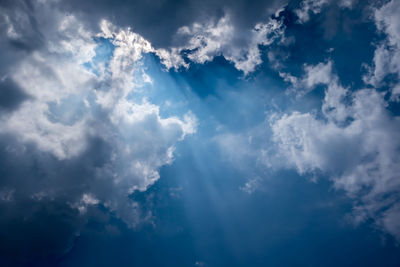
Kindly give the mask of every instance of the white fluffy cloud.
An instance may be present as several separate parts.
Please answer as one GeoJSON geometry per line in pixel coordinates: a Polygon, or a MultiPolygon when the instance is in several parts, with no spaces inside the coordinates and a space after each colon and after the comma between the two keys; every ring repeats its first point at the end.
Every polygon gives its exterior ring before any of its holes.
{"type": "MultiPolygon", "coordinates": [[[[400,1],[394,0],[388,2],[379,8],[375,10],[374,17],[378,30],[386,35],[386,37],[382,42],[378,44],[374,54],[373,62],[373,66],[367,67],[369,73],[364,76],[364,81],[376,87],[381,86],[385,77],[390,74],[395,74],[399,80],[400,78],[400,22],[399,18],[400,8],[400,1]]],[[[392,100],[397,100],[399,95],[398,84],[389,84],[392,90],[392,100]]]]}
{"type": "Polygon", "coordinates": [[[400,118],[391,116],[386,109],[387,104],[382,94],[373,89],[363,89],[353,92],[341,86],[336,75],[332,74],[332,62],[307,68],[306,71],[319,70],[313,71],[313,75],[319,74],[319,78],[311,78],[309,73],[305,75],[305,85],[325,84],[327,87],[321,110],[322,114],[293,112],[289,114],[271,116],[271,126],[273,133],[273,140],[277,147],[279,156],[290,167],[295,167],[300,174],[321,172],[331,177],[336,188],[345,190],[354,199],[355,205],[354,213],[356,221],[361,222],[368,218],[372,218],[387,231],[395,236],[400,237],[398,216],[397,197],[400,191],[400,160],[398,153],[400,146],[398,135],[400,128],[400,118]]]}
{"type": "Polygon", "coordinates": [[[179,47],[175,47],[168,50],[163,49],[156,52],[167,67],[188,67],[180,55],[184,51],[188,51],[187,56],[191,61],[202,64],[206,62],[211,61],[217,56],[224,56],[227,60],[232,62],[237,69],[243,71],[245,75],[255,70],[256,66],[262,63],[259,45],[266,46],[271,44],[276,40],[282,40],[284,37],[284,26],[282,21],[271,18],[268,22],[256,24],[253,29],[245,34],[238,32],[235,28],[229,15],[226,15],[217,21],[211,21],[203,23],[194,23],[189,26],[185,26],[180,28],[177,33],[178,37],[186,40],[184,45],[179,47]]]}
{"type": "Polygon", "coordinates": [[[288,88],[288,92],[293,92],[300,96],[304,95],[313,90],[317,85],[324,84],[329,84],[332,79],[331,75],[332,69],[332,64],[331,60],[326,62],[322,62],[315,65],[310,65],[304,64],[303,69],[305,73],[302,78],[297,78],[289,73],[279,72],[279,75],[287,82],[291,84],[291,88],[288,88]]]}

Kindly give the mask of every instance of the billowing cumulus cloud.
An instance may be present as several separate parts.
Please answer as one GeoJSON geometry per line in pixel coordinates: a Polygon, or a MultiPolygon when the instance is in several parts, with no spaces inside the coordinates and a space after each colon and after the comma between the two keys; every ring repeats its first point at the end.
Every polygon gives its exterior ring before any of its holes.
{"type": "Polygon", "coordinates": [[[229,15],[226,15],[216,22],[211,21],[205,24],[194,23],[193,25],[180,27],[177,33],[187,44],[181,47],[172,47],[170,54],[175,55],[163,58],[164,54],[168,55],[168,52],[162,49],[159,54],[166,66],[178,68],[182,66],[187,67],[189,66],[183,59],[177,60],[184,51],[188,51],[186,54],[187,58],[196,63],[205,64],[203,63],[211,61],[217,56],[224,56],[227,60],[232,62],[237,69],[243,71],[245,75],[254,71],[256,66],[262,63],[259,46],[267,46],[271,44],[276,40],[284,41],[284,26],[282,21],[277,19],[271,19],[266,23],[257,23],[249,32],[245,34],[237,32],[233,24],[229,15]]]}
{"type": "MultiPolygon", "coordinates": [[[[10,18],[11,12],[4,13],[5,31],[9,42],[30,43],[24,27],[26,20],[34,20],[40,39],[40,46],[31,49],[8,69],[4,71],[1,86],[14,93],[7,95],[2,105],[1,128],[2,159],[9,159],[1,161],[1,204],[3,210],[14,209],[28,201],[33,210],[29,215],[22,211],[17,214],[3,214],[0,224],[5,225],[19,222],[17,227],[26,228],[22,218],[28,218],[26,223],[47,224],[46,217],[40,217],[42,207],[60,206],[68,214],[65,219],[74,221],[65,234],[68,240],[78,232],[90,207],[102,206],[112,211],[128,225],[134,227],[143,220],[150,219],[151,214],[141,214],[141,207],[128,196],[138,190],[144,190],[159,179],[159,167],[172,163],[175,144],[196,131],[196,116],[190,112],[162,118],[158,106],[143,98],[135,97],[135,91],[145,84],[151,84],[151,78],[146,74],[141,61],[143,54],[154,51],[150,43],[128,29],[121,29],[104,20],[100,26],[101,32],[91,32],[75,15],[65,15],[49,5],[38,3],[12,9],[17,17],[10,18]],[[99,48],[106,44],[113,48],[107,55],[99,55],[99,48]],[[31,9],[32,14],[27,14],[26,9],[31,9]]],[[[54,246],[53,254],[65,251],[61,240],[49,240],[44,249],[54,246]],[[57,246],[52,242],[61,242],[57,246]]],[[[28,253],[21,246],[20,254],[28,253]]],[[[2,227],[1,231],[4,235],[7,227],[2,227]]],[[[36,228],[37,235],[43,230],[36,228]]]]}
{"type": "Polygon", "coordinates": [[[271,125],[273,133],[273,140],[277,146],[281,160],[285,160],[288,166],[295,167],[300,174],[315,174],[321,172],[329,176],[333,181],[335,188],[344,190],[355,200],[354,214],[356,222],[361,222],[367,219],[372,218],[387,231],[400,238],[399,223],[392,218],[398,217],[397,196],[400,190],[398,150],[400,146],[397,136],[400,129],[400,121],[398,117],[391,117],[386,108],[387,104],[383,94],[373,89],[363,89],[351,92],[348,88],[342,87],[337,76],[332,71],[332,61],[305,68],[305,75],[301,80],[305,90],[313,89],[316,85],[321,84],[325,86],[325,95],[320,112],[308,113],[297,112],[281,115],[274,114],[271,118],[271,125]]]}

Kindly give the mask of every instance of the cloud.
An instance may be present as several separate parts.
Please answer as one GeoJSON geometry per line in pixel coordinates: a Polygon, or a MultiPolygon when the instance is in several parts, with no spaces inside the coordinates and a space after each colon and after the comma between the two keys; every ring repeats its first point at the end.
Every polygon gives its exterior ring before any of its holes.
{"type": "Polygon", "coordinates": [[[244,185],[239,188],[241,190],[244,192],[245,192],[250,195],[254,193],[260,186],[261,179],[260,177],[256,177],[256,178],[249,179],[244,185]]]}
{"type": "MultiPolygon", "coordinates": [[[[286,1],[261,1],[257,3],[245,1],[158,1],[154,2],[134,1],[74,1],[41,0],[37,1],[2,1],[0,5],[0,53],[0,177],[0,234],[5,241],[0,244],[0,253],[5,258],[58,256],[71,249],[74,239],[90,218],[107,224],[115,216],[132,229],[152,220],[151,208],[142,207],[135,199],[135,193],[146,190],[160,178],[160,168],[174,162],[176,144],[197,131],[197,117],[190,109],[174,114],[175,109],[166,104],[162,108],[146,95],[147,87],[157,92],[157,81],[147,72],[144,59],[148,53],[156,55],[167,69],[189,68],[191,64],[203,64],[221,56],[246,75],[256,70],[262,63],[262,48],[274,45],[284,46],[291,42],[285,35],[285,21],[280,12],[271,17],[275,11],[285,5],[286,1]]],[[[225,131],[212,139],[221,151],[224,159],[231,161],[240,171],[270,167],[278,161],[302,174],[324,173],[332,179],[336,188],[344,190],[354,201],[354,220],[360,222],[372,217],[379,226],[399,238],[398,175],[399,171],[399,119],[388,114],[386,98],[375,89],[364,89],[353,92],[343,86],[333,71],[333,61],[329,60],[315,65],[303,64],[304,75],[300,78],[284,72],[279,73],[298,95],[303,95],[319,86],[326,86],[325,96],[320,110],[313,112],[278,113],[270,118],[271,129],[265,128],[265,122],[254,127],[254,110],[265,106],[258,89],[256,94],[243,104],[244,95],[235,94],[234,109],[243,109],[245,115],[237,117],[236,132],[225,131]],[[264,142],[269,130],[272,134],[274,145],[264,142]],[[268,154],[273,148],[277,154],[273,158],[268,154]]],[[[396,18],[397,2],[391,1],[376,10],[375,17],[378,28],[388,36],[375,50],[374,64],[366,78],[367,83],[377,85],[389,74],[398,73],[398,24],[396,18]]],[[[308,21],[311,13],[320,13],[327,1],[305,1],[297,13],[300,23],[308,21]]],[[[260,186],[260,170],[252,170],[251,177],[240,189],[250,194],[260,186]]],[[[391,86],[391,99],[399,99],[399,84],[391,86]]],[[[351,7],[353,1],[340,1],[342,6],[351,7]]]]}
{"type": "Polygon", "coordinates": [[[257,153],[251,148],[252,144],[251,135],[249,134],[241,134],[223,133],[225,134],[220,134],[214,137],[213,140],[216,144],[222,153],[223,157],[227,160],[234,163],[236,167],[241,168],[245,168],[248,166],[243,166],[246,159],[251,158],[257,156],[257,153]]]}
{"type": "Polygon", "coordinates": [[[34,26],[40,38],[40,45],[30,48],[8,68],[3,68],[5,75],[0,84],[1,94],[12,92],[0,101],[0,122],[2,126],[0,130],[1,157],[0,208],[5,211],[0,220],[0,233],[8,238],[7,249],[2,246],[1,252],[16,249],[9,257],[32,257],[48,253],[58,255],[64,253],[72,244],[74,238],[90,216],[97,212],[100,206],[113,213],[131,228],[151,219],[151,211],[146,211],[130,196],[137,191],[144,191],[160,178],[159,169],[173,162],[175,145],[187,136],[196,132],[197,122],[196,116],[188,110],[185,114],[162,116],[158,107],[147,99],[135,95],[138,89],[145,84],[152,86],[150,75],[146,73],[142,59],[144,54],[155,51],[150,42],[127,28],[120,28],[104,20],[101,24],[99,33],[92,31],[74,14],[64,14],[56,7],[39,2],[29,5],[3,7],[7,12],[2,13],[8,40],[29,43],[26,38],[34,38],[25,33],[24,23],[35,21],[34,26]],[[113,48],[106,56],[99,56],[99,48],[103,42],[110,42],[113,48]],[[18,238],[13,241],[12,236],[19,232],[27,233],[26,245],[18,247],[18,238]],[[36,225],[49,225],[60,230],[60,235],[48,236],[44,229],[36,225]],[[42,233],[44,237],[41,252],[35,251],[32,244],[42,233]],[[13,12],[20,14],[15,18],[10,18],[13,12]],[[57,218],[57,214],[63,212],[62,218],[57,218]]]}
{"type": "Polygon", "coordinates": [[[312,13],[317,14],[321,12],[323,6],[329,3],[329,0],[305,0],[300,2],[300,8],[294,10],[294,13],[297,15],[298,19],[298,23],[304,23],[310,20],[310,13],[312,13]]]}
{"type": "MultiPolygon", "coordinates": [[[[367,66],[368,74],[363,77],[365,83],[370,84],[376,87],[379,87],[385,84],[385,78],[390,74],[395,74],[398,82],[400,78],[400,23],[398,17],[400,10],[400,2],[393,0],[386,3],[379,8],[375,9],[374,14],[375,22],[378,30],[386,35],[386,38],[378,44],[374,54],[373,62],[373,66],[367,66]]],[[[398,99],[398,89],[397,91],[398,84],[388,84],[392,89],[392,100],[398,99]]]]}
{"type": "Polygon", "coordinates": [[[282,20],[274,19],[270,18],[266,23],[257,23],[250,31],[244,32],[238,32],[233,23],[230,15],[228,14],[216,21],[211,21],[204,23],[194,23],[189,26],[184,26],[178,29],[177,35],[184,45],[172,48],[168,51],[163,49],[156,52],[167,67],[188,67],[188,64],[183,60],[181,55],[185,54],[187,58],[193,62],[203,64],[212,60],[217,56],[223,56],[229,61],[233,63],[236,69],[243,71],[245,75],[255,70],[256,66],[262,64],[260,46],[266,46],[270,45],[277,40],[284,40],[284,26],[282,20]]]}
{"type": "Polygon", "coordinates": [[[322,104],[321,113],[304,113],[296,112],[281,115],[275,114],[271,117],[271,126],[273,134],[273,141],[277,147],[278,154],[282,162],[286,162],[287,167],[294,167],[300,175],[322,173],[329,176],[334,184],[335,188],[344,190],[355,202],[354,215],[358,223],[371,217],[387,231],[394,236],[399,237],[399,222],[393,219],[399,216],[397,207],[398,195],[400,191],[400,166],[398,150],[400,146],[400,142],[397,136],[400,129],[400,121],[398,117],[392,117],[386,109],[387,104],[382,94],[374,89],[363,89],[352,92],[340,85],[338,77],[332,73],[332,62],[307,68],[306,71],[313,70],[313,75],[320,74],[319,78],[312,78],[306,73],[304,80],[306,87],[318,84],[326,84],[325,97],[322,104]]]}
{"type": "Polygon", "coordinates": [[[298,18],[297,23],[302,24],[307,23],[310,19],[310,15],[313,14],[320,14],[323,9],[326,6],[333,3],[341,8],[346,8],[351,9],[354,5],[356,1],[357,0],[342,0],[338,1],[322,0],[304,0],[300,1],[300,7],[296,9],[293,10],[297,17],[298,18]]]}
{"type": "Polygon", "coordinates": [[[291,87],[286,91],[295,93],[299,96],[302,96],[313,90],[317,86],[323,84],[329,84],[332,80],[337,78],[332,77],[332,61],[328,61],[319,63],[315,65],[310,65],[304,64],[303,67],[304,75],[300,79],[288,73],[279,70],[279,74],[284,80],[284,81],[291,84],[291,87]]]}
{"type": "MultiPolygon", "coordinates": [[[[283,43],[285,39],[284,34],[285,27],[282,20],[270,18],[267,23],[258,23],[250,30],[244,33],[235,28],[230,15],[227,14],[217,21],[211,20],[205,23],[200,23],[196,22],[189,26],[184,26],[178,29],[175,37],[180,40],[180,45],[166,48],[162,48],[156,49],[152,47],[151,43],[136,33],[134,33],[128,28],[117,33],[111,34],[113,25],[104,20],[100,24],[103,34],[98,35],[107,38],[113,37],[114,41],[118,48],[113,54],[117,55],[123,46],[125,50],[121,55],[125,56],[127,52],[136,53],[135,55],[131,55],[133,60],[139,59],[142,53],[155,53],[160,59],[162,64],[168,69],[174,68],[177,70],[181,68],[189,68],[190,62],[202,64],[212,61],[216,56],[223,56],[246,75],[254,71],[256,67],[262,63],[261,56],[261,52],[259,46],[268,46],[276,41],[280,41],[283,43]],[[128,40],[128,36],[133,40],[128,40]]],[[[124,62],[125,66],[129,66],[128,62],[124,62]]],[[[116,66],[111,65],[115,72],[116,66]]]]}
{"type": "MultiPolygon", "coordinates": [[[[131,38],[136,38],[136,44],[142,41],[142,48],[149,52],[154,52],[168,69],[172,68],[189,67],[183,56],[196,63],[202,63],[212,61],[214,57],[221,55],[234,64],[236,68],[247,74],[253,71],[257,65],[261,64],[261,53],[258,47],[271,45],[275,40],[284,40],[284,26],[282,21],[269,17],[285,5],[285,1],[270,1],[266,3],[261,3],[256,7],[240,1],[233,4],[228,1],[223,1],[209,5],[204,4],[202,12],[192,0],[178,5],[169,2],[169,7],[176,6],[175,12],[183,13],[182,20],[170,18],[179,18],[175,15],[167,16],[163,14],[159,19],[168,19],[168,23],[159,23],[150,27],[145,15],[150,9],[154,12],[165,12],[164,4],[160,5],[146,4],[133,1],[128,4],[118,5],[113,2],[105,0],[98,2],[95,7],[90,2],[83,4],[73,4],[74,1],[62,2],[47,0],[29,6],[19,1],[5,5],[3,18],[4,31],[10,41],[19,44],[27,50],[33,51],[43,46],[49,49],[62,49],[71,53],[79,53],[79,59],[85,62],[93,56],[93,42],[89,33],[102,32],[105,37],[111,34],[110,29],[105,29],[111,25],[125,30],[115,33],[115,41],[125,43],[129,40],[122,40],[125,31],[129,29],[131,38]],[[63,17],[63,22],[59,23],[55,15],[48,12],[50,6],[57,6],[59,14],[72,14],[63,17]],[[63,32],[64,41],[53,45],[50,33],[59,38],[59,31],[63,32]],[[37,17],[45,16],[56,24],[46,24],[37,17]],[[118,16],[109,17],[113,10],[118,11],[118,16]],[[242,8],[248,9],[248,13],[243,15],[242,8]],[[35,22],[26,27],[27,21],[35,22]],[[127,10],[135,10],[127,15],[127,10]],[[78,23],[80,27],[70,27],[78,23]],[[139,12],[140,16],[132,15],[139,12]]],[[[124,49],[130,49],[129,44],[124,49]]]]}
{"type": "Polygon", "coordinates": [[[29,97],[13,80],[8,77],[6,77],[1,80],[0,81],[0,112],[9,112],[18,108],[20,104],[29,98],[29,97]]]}
{"type": "Polygon", "coordinates": [[[120,1],[102,0],[94,2],[86,1],[85,3],[75,0],[69,1],[62,1],[58,4],[64,12],[75,14],[92,29],[96,29],[103,18],[123,28],[130,27],[136,32],[148,40],[158,49],[162,48],[166,49],[173,46],[176,46],[173,37],[180,28],[194,23],[207,24],[208,21],[213,20],[219,21],[228,12],[231,16],[231,22],[234,28],[241,32],[251,29],[257,22],[265,20],[277,10],[287,4],[286,0],[257,1],[250,3],[244,0],[231,1],[225,0],[212,1],[210,0],[201,1],[193,0],[186,0],[178,2],[171,0],[153,2],[133,1],[120,1]],[[157,18],[156,22],[153,18],[157,18]]]}

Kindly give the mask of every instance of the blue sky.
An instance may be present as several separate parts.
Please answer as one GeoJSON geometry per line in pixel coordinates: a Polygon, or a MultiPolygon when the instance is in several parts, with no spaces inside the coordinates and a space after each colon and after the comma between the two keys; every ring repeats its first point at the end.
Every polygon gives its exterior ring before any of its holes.
{"type": "Polygon", "coordinates": [[[0,265],[9,266],[400,266],[400,137],[400,36],[400,1],[318,0],[288,1],[199,1],[195,0],[150,2],[132,1],[4,1],[0,5],[1,57],[0,72],[0,265]]]}

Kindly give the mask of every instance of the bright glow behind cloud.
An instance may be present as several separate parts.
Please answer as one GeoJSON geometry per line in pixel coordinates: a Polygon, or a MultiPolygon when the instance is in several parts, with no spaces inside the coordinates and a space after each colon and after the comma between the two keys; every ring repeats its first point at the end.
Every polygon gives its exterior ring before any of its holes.
{"type": "MultiPolygon", "coordinates": [[[[144,53],[154,52],[151,44],[139,35],[132,32],[128,29],[120,29],[105,21],[101,22],[101,33],[94,33],[86,30],[84,25],[73,15],[66,16],[59,13],[57,22],[42,32],[46,42],[45,47],[18,63],[11,78],[31,97],[9,116],[1,118],[2,124],[1,133],[15,135],[22,143],[35,145],[39,151],[52,154],[61,161],[68,161],[80,156],[88,147],[89,139],[98,138],[112,147],[107,159],[109,165],[98,170],[101,176],[108,177],[113,187],[107,192],[100,191],[93,187],[87,188],[80,199],[70,199],[69,203],[83,214],[87,206],[101,203],[113,210],[130,225],[134,226],[140,219],[135,212],[136,207],[127,196],[136,190],[144,190],[159,179],[159,168],[173,161],[174,145],[188,134],[193,134],[196,130],[196,117],[189,111],[182,119],[177,116],[161,118],[158,106],[150,103],[145,99],[135,101],[130,95],[144,83],[149,83],[151,78],[145,73],[141,60],[144,53]],[[97,45],[94,40],[100,37],[105,38],[113,44],[114,48],[111,52],[109,62],[100,60],[94,61],[97,45]],[[65,115],[74,111],[80,113],[69,115],[65,115]],[[54,38],[53,32],[57,32],[58,38],[54,38]]],[[[31,192],[32,196],[39,195],[58,198],[51,193],[52,187],[39,192],[31,192]]],[[[13,38],[18,38],[18,32],[10,25],[14,33],[13,38]]]]}

